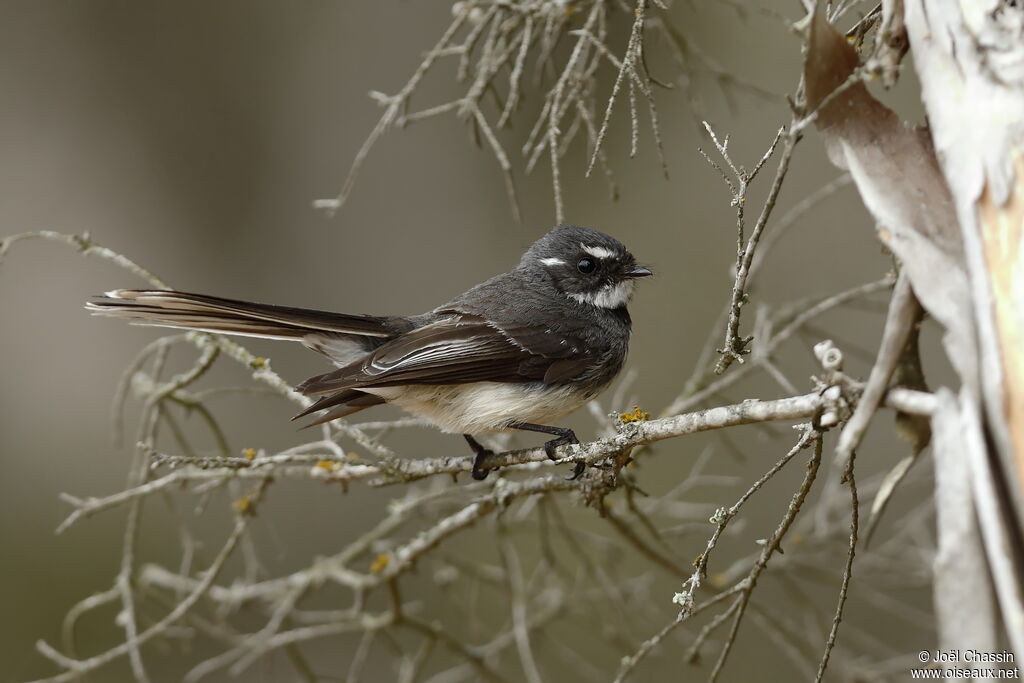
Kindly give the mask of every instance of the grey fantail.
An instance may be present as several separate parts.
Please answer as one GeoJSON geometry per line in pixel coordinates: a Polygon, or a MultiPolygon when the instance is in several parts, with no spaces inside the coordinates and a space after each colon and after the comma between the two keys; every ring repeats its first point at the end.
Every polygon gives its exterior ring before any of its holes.
{"type": "MultiPolygon", "coordinates": [[[[544,444],[546,454],[554,460],[557,446],[579,442],[571,430],[548,425],[598,395],[619,372],[626,357],[631,328],[627,307],[637,278],[652,275],[616,239],[592,229],[559,225],[533,244],[513,270],[489,279],[429,313],[407,317],[352,315],[278,306],[165,290],[115,290],[91,299],[86,306],[92,313],[128,319],[137,324],[296,341],[327,356],[339,369],[303,381],[295,390],[316,400],[296,418],[324,410],[313,424],[327,422],[385,402],[426,419],[445,432],[462,433],[474,451],[473,478],[482,479],[489,473],[480,465],[490,453],[472,435],[513,430],[535,431],[557,436],[544,444]]],[[[584,470],[578,462],[574,477],[584,470]]]]}

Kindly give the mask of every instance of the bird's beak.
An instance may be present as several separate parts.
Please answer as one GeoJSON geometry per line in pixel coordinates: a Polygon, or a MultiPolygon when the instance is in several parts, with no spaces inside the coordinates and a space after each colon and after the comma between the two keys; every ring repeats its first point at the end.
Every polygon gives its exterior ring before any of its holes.
{"type": "Polygon", "coordinates": [[[627,278],[636,278],[652,276],[653,272],[649,268],[636,265],[623,273],[623,276],[627,278]]]}

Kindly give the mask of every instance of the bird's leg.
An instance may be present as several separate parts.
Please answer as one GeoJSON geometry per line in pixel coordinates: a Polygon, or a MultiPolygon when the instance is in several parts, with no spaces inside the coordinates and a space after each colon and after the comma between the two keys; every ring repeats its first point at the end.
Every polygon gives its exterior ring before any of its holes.
{"type": "Polygon", "coordinates": [[[475,452],[475,457],[472,465],[471,474],[472,478],[479,481],[486,478],[490,470],[481,467],[483,461],[488,457],[493,455],[493,451],[482,446],[475,438],[468,434],[463,434],[464,437],[471,448],[475,452]]]}
{"type": "Polygon", "coordinates": [[[554,451],[560,446],[570,444],[578,444],[579,441],[571,429],[523,422],[513,422],[508,425],[508,428],[544,433],[558,436],[544,443],[544,450],[549,459],[554,461],[559,460],[554,451]]]}
{"type": "MultiPolygon", "coordinates": [[[[558,437],[544,443],[544,450],[549,459],[554,461],[559,460],[554,451],[560,446],[570,444],[580,444],[572,429],[522,422],[513,422],[508,425],[509,428],[555,435],[558,437]]],[[[573,474],[570,480],[575,480],[582,474],[586,466],[584,462],[577,462],[574,467],[573,474]]]]}

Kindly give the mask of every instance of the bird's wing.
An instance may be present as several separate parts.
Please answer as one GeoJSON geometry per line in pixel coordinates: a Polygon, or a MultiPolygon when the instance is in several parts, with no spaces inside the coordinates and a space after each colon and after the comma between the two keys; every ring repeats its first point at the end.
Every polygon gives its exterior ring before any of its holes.
{"type": "Polygon", "coordinates": [[[594,358],[586,353],[580,340],[567,334],[536,326],[518,326],[505,328],[476,316],[457,315],[422,327],[382,344],[359,362],[310,379],[298,386],[297,390],[308,395],[320,395],[351,388],[395,386],[413,384],[453,384],[483,381],[506,382],[537,382],[555,383],[566,381],[582,373],[594,363],[594,358]]]}

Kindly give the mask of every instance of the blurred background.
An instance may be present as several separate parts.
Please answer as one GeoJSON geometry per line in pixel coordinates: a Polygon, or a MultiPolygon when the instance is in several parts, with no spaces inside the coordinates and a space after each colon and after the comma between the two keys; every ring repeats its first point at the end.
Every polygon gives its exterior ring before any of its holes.
{"type": "MultiPolygon", "coordinates": [[[[555,222],[549,170],[542,163],[527,177],[517,151],[532,116],[524,115],[507,134],[521,200],[522,223],[513,220],[496,160],[453,116],[435,118],[388,134],[373,148],[349,200],[333,217],[312,209],[312,200],[334,196],[380,111],[367,92],[397,92],[451,20],[450,2],[371,1],[129,3],[118,1],[4,0],[0,11],[0,236],[37,230],[83,233],[151,269],[177,289],[288,305],[378,314],[423,312],[507,267],[555,222]]],[[[112,446],[111,400],[122,370],[157,331],[89,317],[81,308],[87,296],[113,288],[144,286],[127,272],[60,245],[20,242],[0,262],[0,440],[3,474],[0,478],[0,681],[22,681],[55,672],[34,649],[37,638],[57,644],[64,612],[86,595],[108,588],[118,568],[125,513],[116,510],[89,518],[57,537],[53,531],[71,509],[57,495],[98,496],[116,492],[126,479],[134,424],[129,418],[125,446],[112,446]]],[[[621,406],[602,396],[602,410],[628,410],[634,402],[657,414],[678,394],[730,292],[736,240],[727,187],[696,151],[709,146],[679,85],[656,93],[670,178],[664,179],[649,129],[642,127],[638,155],[629,159],[629,121],[620,102],[606,145],[622,196],[613,202],[601,177],[583,178],[588,156],[578,142],[562,167],[567,220],[618,236],[658,277],[641,283],[631,308],[635,331],[628,367],[636,374],[621,406]]],[[[799,18],[798,2],[779,2],[739,10],[729,3],[675,3],[675,24],[724,70],[775,96],[762,97],[705,74],[687,84],[718,132],[730,134],[733,158],[752,166],[790,115],[781,95],[795,92],[800,46],[783,17],[799,18]]],[[[807,297],[821,297],[882,276],[892,267],[854,190],[849,185],[804,215],[775,250],[755,283],[754,304],[776,306],[807,297]]],[[[310,481],[276,485],[257,523],[263,562],[272,577],[330,554],[374,523],[398,490],[354,486],[348,493],[310,481]]],[[[696,520],[733,501],[795,441],[789,428],[732,430],[728,445],[714,434],[662,442],[639,462],[636,481],[654,498],[684,481],[700,454],[709,453],[704,472],[731,479],[692,491],[696,520]]],[[[855,578],[837,659],[868,664],[934,647],[927,581],[908,567],[876,565],[872,580],[855,578]],[[917,610],[895,623],[885,605],[896,598],[917,610]]],[[[631,641],[613,647],[586,632],[601,625],[567,621],[549,632],[570,640],[592,671],[553,656],[545,672],[553,680],[610,680],[622,658],[676,615],[671,599],[684,577],[652,573],[648,590],[660,618],[642,622],[631,641]]],[[[885,298],[823,317],[815,330],[788,346],[780,362],[802,392],[817,367],[809,347],[828,334],[848,350],[850,374],[864,376],[881,328],[885,298]]],[[[232,448],[283,449],[299,442],[288,403],[274,397],[250,396],[215,403],[232,448]]],[[[790,680],[802,671],[762,624],[747,623],[721,680],[790,680]]],[[[837,176],[812,132],[799,148],[779,205],[779,216],[837,176]]],[[[803,471],[796,463],[751,501],[749,542],[771,533],[803,471]]],[[[325,362],[301,348],[253,340],[248,344],[291,383],[325,370],[325,362]]],[[[669,681],[706,678],[708,662],[686,669],[682,634],[639,669],[636,680],[669,681]]],[[[155,511],[143,521],[140,553],[145,561],[177,566],[174,520],[155,511]]],[[[907,452],[882,415],[860,455],[862,473],[883,473],[907,452]]],[[[386,443],[404,455],[464,453],[461,439],[415,428],[386,436],[386,443]]],[[[928,463],[922,462],[877,534],[882,539],[929,495],[928,463]]],[[[459,96],[453,64],[441,62],[422,85],[413,103],[422,108],[459,96]]],[[[164,643],[151,654],[160,680],[175,680],[204,646],[164,643]]],[[[357,633],[315,645],[316,660],[341,679],[359,641],[357,633]]],[[[451,543],[446,552],[493,562],[493,525],[482,523],[451,543]]],[[[113,644],[120,634],[111,609],[82,624],[82,650],[90,654],[113,644]]],[[[806,588],[818,599],[803,625],[824,630],[834,608],[838,574],[806,588]]],[[[212,552],[231,520],[224,501],[184,513],[210,535],[212,552]]],[[[568,502],[564,508],[574,529],[615,539],[594,511],[568,502]]],[[[760,377],[711,403],[782,396],[779,385],[760,377]]],[[[908,74],[896,92],[880,94],[909,120],[922,118],[908,74]]],[[[655,42],[646,57],[653,75],[670,82],[679,71],[666,50],[655,42]]],[[[712,526],[673,540],[684,568],[701,551],[712,526]]],[[[201,386],[245,385],[249,372],[225,360],[201,386]]],[[[783,613],[794,608],[791,595],[766,577],[758,601],[783,613]]],[[[291,668],[275,660],[254,664],[245,680],[294,680],[291,668]]],[[[925,327],[926,369],[934,384],[943,376],[932,327],[925,327]]],[[[377,649],[368,665],[367,680],[393,680],[387,649],[377,649]]],[[[596,421],[583,410],[568,421],[582,439],[595,438],[596,421]]],[[[504,610],[504,594],[481,594],[479,610],[504,610]]],[[[131,680],[120,663],[94,676],[97,681],[131,680]]],[[[751,549],[723,549],[718,570],[751,549]]],[[[830,568],[841,569],[846,539],[839,536],[830,568]]],[[[771,163],[755,190],[757,209],[770,181],[771,163]]],[[[613,37],[625,44],[630,18],[622,15],[613,37]]],[[[193,358],[181,350],[171,366],[186,368],[193,358]]],[[[527,92],[524,108],[536,112],[539,98],[527,92]]],[[[618,539],[614,551],[628,560],[632,551],[618,539]]],[[[387,407],[365,419],[396,417],[387,407]]],[[[743,327],[754,324],[752,304],[743,327]]]]}

